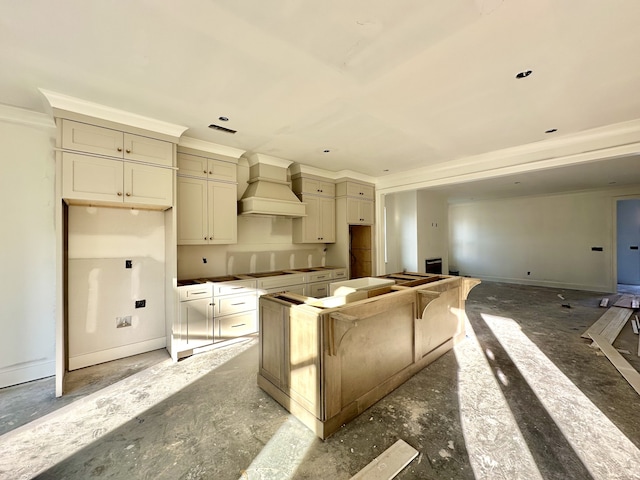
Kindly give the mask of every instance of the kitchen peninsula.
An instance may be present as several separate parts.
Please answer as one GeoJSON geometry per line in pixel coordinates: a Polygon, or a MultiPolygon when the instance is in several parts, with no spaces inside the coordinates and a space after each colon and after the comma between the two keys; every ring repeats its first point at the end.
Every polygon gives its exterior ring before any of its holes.
{"type": "Polygon", "coordinates": [[[317,299],[289,292],[263,295],[259,300],[260,339],[258,385],[320,437],[324,439],[403,383],[420,370],[452,348],[465,335],[464,314],[465,301],[470,290],[481,281],[475,279],[451,276],[414,273],[386,275],[382,278],[394,280],[395,285],[352,292],[346,295],[317,299]]]}

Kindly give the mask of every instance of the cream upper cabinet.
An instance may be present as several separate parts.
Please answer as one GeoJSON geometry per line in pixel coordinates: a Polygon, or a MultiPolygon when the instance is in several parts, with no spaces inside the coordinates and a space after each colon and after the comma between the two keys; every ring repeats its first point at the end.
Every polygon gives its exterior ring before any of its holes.
{"type": "Polygon", "coordinates": [[[230,182],[236,182],[237,178],[237,170],[236,165],[232,163],[190,154],[178,153],[177,163],[178,167],[178,174],[184,176],[189,176],[206,179],[230,182]]]}
{"type": "Polygon", "coordinates": [[[202,179],[178,176],[177,208],[178,240],[178,245],[221,244],[232,244],[237,242],[237,189],[235,184],[216,182],[212,182],[202,179]]]}
{"type": "Polygon", "coordinates": [[[335,200],[332,198],[328,198],[309,195],[301,195],[301,199],[306,205],[306,217],[293,219],[293,243],[335,243],[335,200]]]}
{"type": "Polygon", "coordinates": [[[299,177],[293,179],[292,186],[294,191],[306,206],[306,216],[293,219],[293,243],[335,243],[336,239],[335,212],[335,184],[331,181],[313,177],[299,177]]]}
{"type": "Polygon", "coordinates": [[[336,194],[339,198],[343,196],[356,198],[373,201],[375,191],[374,186],[370,185],[362,184],[357,182],[351,181],[345,181],[337,184],[336,194]]]}
{"type": "Polygon", "coordinates": [[[352,224],[370,225],[374,223],[374,207],[373,209],[374,202],[369,200],[362,200],[355,198],[346,198],[347,208],[347,223],[352,224]]]}
{"type": "Polygon", "coordinates": [[[173,200],[173,171],[169,169],[156,168],[151,166],[125,163],[114,159],[95,157],[64,152],[62,156],[63,198],[69,200],[75,200],[80,203],[87,202],[104,202],[115,205],[122,204],[129,204],[137,206],[152,206],[171,207],[173,200]]]}
{"type": "Polygon", "coordinates": [[[173,143],[148,137],[127,133],[120,131],[88,124],[72,121],[64,119],[62,123],[62,149],[71,150],[100,155],[114,157],[126,160],[142,162],[165,166],[173,166],[173,143]]]}
{"type": "Polygon", "coordinates": [[[335,183],[319,179],[313,178],[299,177],[301,178],[294,179],[292,187],[296,193],[326,196],[333,198],[335,197],[336,191],[335,183]]]}

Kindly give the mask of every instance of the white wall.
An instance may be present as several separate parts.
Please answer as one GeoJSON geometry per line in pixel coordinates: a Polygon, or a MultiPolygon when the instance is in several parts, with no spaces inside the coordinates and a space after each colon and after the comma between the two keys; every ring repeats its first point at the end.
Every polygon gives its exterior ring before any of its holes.
{"type": "Polygon", "coordinates": [[[448,204],[446,198],[436,194],[423,190],[417,191],[417,215],[418,249],[417,254],[419,266],[419,271],[425,271],[425,259],[442,258],[442,273],[448,274],[448,238],[449,234],[448,227],[448,204]]]}
{"type": "Polygon", "coordinates": [[[460,274],[498,281],[608,292],[615,291],[613,230],[616,197],[638,192],[638,188],[607,190],[547,196],[514,198],[453,205],[449,207],[450,253],[450,264],[460,270],[460,274]],[[592,247],[602,247],[603,251],[592,251],[592,247]]]}
{"type": "Polygon", "coordinates": [[[447,227],[448,207],[446,199],[438,195],[424,191],[409,191],[385,195],[384,199],[386,210],[386,236],[387,256],[386,273],[405,271],[425,272],[425,258],[443,258],[443,273],[447,273],[448,241],[448,231],[447,227]]]}
{"type": "Polygon", "coordinates": [[[70,370],[164,347],[166,342],[165,331],[165,306],[164,291],[165,283],[164,212],[100,207],[70,206],[68,214],[68,332],[69,344],[68,353],[70,370]],[[132,316],[132,327],[116,328],[116,317],[132,316]],[[145,308],[135,308],[135,300],[146,300],[145,308]],[[132,268],[125,268],[126,260],[132,260],[132,268]]]}
{"type": "Polygon", "coordinates": [[[55,265],[54,200],[54,180],[55,164],[53,152],[55,130],[50,128],[0,122],[0,143],[2,147],[2,158],[0,162],[0,222],[2,226],[2,234],[0,254],[0,321],[2,333],[0,337],[0,387],[53,375],[55,370],[55,265]]]}

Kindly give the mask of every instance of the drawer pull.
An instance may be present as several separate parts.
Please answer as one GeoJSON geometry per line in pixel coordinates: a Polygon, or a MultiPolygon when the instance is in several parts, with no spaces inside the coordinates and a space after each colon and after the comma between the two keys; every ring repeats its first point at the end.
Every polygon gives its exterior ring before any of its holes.
{"type": "Polygon", "coordinates": [[[241,286],[237,286],[235,287],[231,287],[232,290],[235,290],[245,288],[241,286]]]}
{"type": "Polygon", "coordinates": [[[192,294],[190,295],[198,295],[207,294],[210,292],[206,291],[195,291],[190,293],[192,294]]]}
{"type": "Polygon", "coordinates": [[[232,306],[236,306],[243,305],[247,302],[242,302],[238,303],[233,303],[232,306]]]}
{"type": "Polygon", "coordinates": [[[240,324],[232,325],[232,329],[233,328],[241,327],[246,325],[246,323],[242,323],[244,324],[240,324]]]}

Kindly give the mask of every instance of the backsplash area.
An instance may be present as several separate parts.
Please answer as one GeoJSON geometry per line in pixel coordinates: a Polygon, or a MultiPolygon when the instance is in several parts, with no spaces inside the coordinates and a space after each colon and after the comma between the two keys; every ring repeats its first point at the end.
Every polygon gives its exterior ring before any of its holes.
{"type": "Polygon", "coordinates": [[[324,245],[313,248],[290,245],[289,248],[283,248],[260,251],[233,251],[227,246],[186,246],[178,247],[178,278],[181,279],[216,276],[232,274],[250,273],[317,266],[324,266],[324,245]]]}

